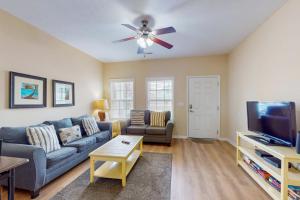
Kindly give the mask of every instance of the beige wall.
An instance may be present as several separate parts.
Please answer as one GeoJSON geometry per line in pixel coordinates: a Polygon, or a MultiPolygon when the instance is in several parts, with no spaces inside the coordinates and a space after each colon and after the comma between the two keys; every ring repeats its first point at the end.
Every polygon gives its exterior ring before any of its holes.
{"type": "Polygon", "coordinates": [[[48,119],[57,119],[69,116],[75,116],[91,112],[91,103],[94,99],[102,96],[102,64],[95,59],[63,43],[41,31],[0,10],[0,126],[18,126],[38,123],[48,119]],[[24,109],[12,110],[8,109],[8,71],[14,71],[48,78],[48,107],[40,109],[24,109]],[[75,82],[76,94],[76,106],[65,108],[52,108],[52,96],[51,79],[55,79],[75,82]]]}
{"type": "MultiPolygon", "coordinates": [[[[235,130],[246,130],[247,126],[246,107],[245,102],[248,100],[274,101],[280,101],[284,100],[291,101],[295,101],[297,106],[297,116],[299,120],[300,92],[300,28],[299,24],[300,14],[300,0],[290,0],[255,32],[249,37],[232,52],[229,57],[228,85],[229,91],[228,95],[229,123],[229,130],[231,134],[231,140],[234,141],[235,130]]],[[[298,119],[298,128],[300,128],[300,124],[298,119]]]]}
{"type": "Polygon", "coordinates": [[[193,75],[194,76],[220,75],[221,79],[221,132],[225,133],[226,117],[226,88],[227,80],[226,76],[227,66],[227,56],[212,56],[208,57],[197,57],[173,59],[150,60],[129,62],[112,63],[104,64],[104,95],[109,98],[109,79],[120,78],[133,78],[135,81],[135,108],[142,109],[146,107],[146,91],[145,79],[148,77],[175,77],[175,89],[174,93],[175,99],[175,122],[176,126],[174,131],[175,135],[186,136],[187,132],[186,129],[187,117],[187,76],[193,75]]]}

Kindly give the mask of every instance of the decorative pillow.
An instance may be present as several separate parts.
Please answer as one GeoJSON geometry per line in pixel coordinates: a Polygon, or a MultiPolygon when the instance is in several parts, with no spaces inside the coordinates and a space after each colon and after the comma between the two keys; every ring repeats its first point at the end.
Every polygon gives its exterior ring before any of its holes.
{"type": "Polygon", "coordinates": [[[94,117],[86,117],[88,118],[84,118],[82,121],[83,126],[85,131],[88,136],[92,135],[98,132],[100,132],[99,128],[96,121],[94,117]]]}
{"type": "Polygon", "coordinates": [[[55,129],[53,125],[48,126],[44,125],[46,126],[34,127],[27,127],[26,130],[26,134],[28,138],[28,140],[30,144],[35,146],[42,147],[46,153],[49,153],[53,151],[58,150],[61,148],[57,137],[55,129]]]}
{"type": "Polygon", "coordinates": [[[150,117],[150,126],[157,127],[165,127],[165,119],[166,113],[164,112],[151,112],[150,117]]]}
{"type": "Polygon", "coordinates": [[[133,110],[132,110],[130,114],[131,115],[130,117],[132,126],[133,125],[145,125],[144,117],[145,115],[145,111],[133,110]]]}
{"type": "Polygon", "coordinates": [[[64,145],[77,140],[82,138],[80,127],[81,126],[77,125],[69,128],[61,128],[59,134],[60,139],[64,145]]]}

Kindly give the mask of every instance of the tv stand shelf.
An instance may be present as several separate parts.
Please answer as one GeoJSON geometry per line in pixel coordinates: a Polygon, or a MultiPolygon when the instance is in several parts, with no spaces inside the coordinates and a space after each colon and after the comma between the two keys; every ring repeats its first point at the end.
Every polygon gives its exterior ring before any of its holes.
{"type": "Polygon", "coordinates": [[[274,199],[283,200],[288,200],[288,185],[300,186],[300,172],[292,168],[288,169],[288,163],[291,162],[300,163],[300,154],[297,154],[295,149],[290,147],[274,146],[269,146],[256,141],[246,136],[247,135],[259,135],[249,131],[243,132],[237,132],[237,164],[241,167],[274,199]],[[264,170],[270,174],[279,181],[281,182],[281,193],[267,183],[264,179],[254,172],[243,160],[242,155],[245,155],[258,165],[264,170]],[[265,161],[260,157],[255,154],[255,148],[263,150],[277,158],[281,160],[282,169],[280,169],[273,166],[265,161]]]}

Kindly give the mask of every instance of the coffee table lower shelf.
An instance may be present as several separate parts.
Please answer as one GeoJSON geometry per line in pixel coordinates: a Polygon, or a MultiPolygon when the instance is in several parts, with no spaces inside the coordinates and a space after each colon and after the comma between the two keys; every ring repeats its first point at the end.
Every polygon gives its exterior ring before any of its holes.
{"type": "MultiPolygon", "coordinates": [[[[105,163],[101,165],[98,169],[95,170],[94,175],[94,176],[98,177],[116,179],[122,179],[122,163],[114,161],[106,161],[105,163]]],[[[138,159],[141,154],[141,151],[139,150],[134,150],[134,152],[127,158],[126,163],[126,176],[127,176],[138,159]]]]}

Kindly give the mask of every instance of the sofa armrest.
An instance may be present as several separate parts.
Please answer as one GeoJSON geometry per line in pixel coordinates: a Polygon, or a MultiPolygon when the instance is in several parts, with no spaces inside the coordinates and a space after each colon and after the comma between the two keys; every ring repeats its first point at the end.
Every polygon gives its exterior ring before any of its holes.
{"type": "Polygon", "coordinates": [[[17,168],[16,169],[16,187],[19,188],[31,191],[36,191],[40,189],[44,185],[45,181],[46,173],[46,156],[45,152],[42,148],[31,145],[19,144],[7,143],[3,143],[2,150],[2,155],[5,156],[17,157],[21,158],[25,158],[29,159],[29,162],[17,168]]]}
{"type": "Polygon", "coordinates": [[[110,122],[97,122],[97,124],[98,126],[101,131],[106,131],[107,129],[110,133],[111,138],[110,139],[112,138],[112,123],[110,122]]]}
{"type": "Polygon", "coordinates": [[[170,143],[172,139],[172,135],[174,126],[174,122],[171,120],[169,120],[166,125],[166,132],[167,136],[170,140],[170,143]]]}
{"type": "Polygon", "coordinates": [[[129,127],[131,123],[131,119],[125,119],[127,120],[122,120],[120,121],[121,125],[121,133],[122,135],[126,135],[126,131],[127,127],[129,127]]]}

